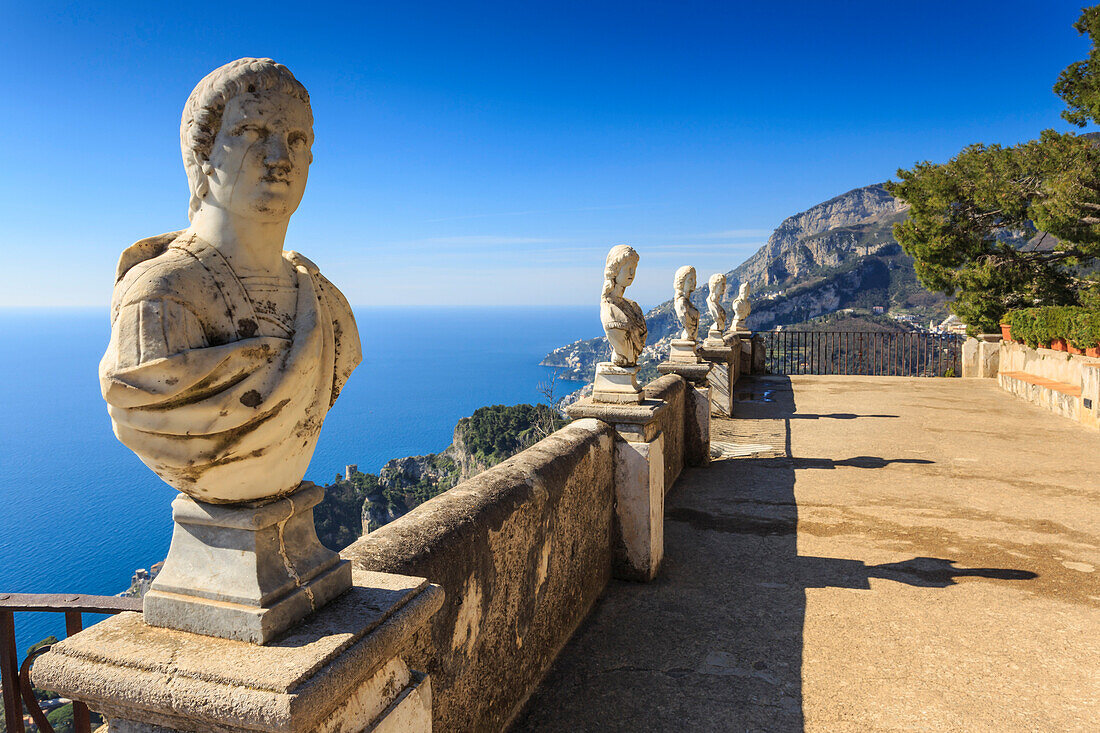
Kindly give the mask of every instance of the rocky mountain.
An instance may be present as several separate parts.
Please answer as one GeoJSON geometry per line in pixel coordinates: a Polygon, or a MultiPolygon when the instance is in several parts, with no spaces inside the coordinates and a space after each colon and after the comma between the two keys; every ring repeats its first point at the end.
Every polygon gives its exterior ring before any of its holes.
{"type": "MultiPolygon", "coordinates": [[[[904,254],[891,233],[893,224],[905,218],[907,207],[878,184],[847,192],[783,220],[760,250],[728,273],[724,305],[729,309],[742,281],[753,286],[753,310],[747,325],[754,330],[771,330],[776,326],[798,323],[846,308],[882,308],[939,320],[947,315],[946,297],[922,289],[916,278],[911,258],[904,254]]],[[[610,351],[605,338],[579,341],[551,352],[541,363],[562,369],[564,377],[591,381],[596,362],[606,359],[610,351]]],[[[650,334],[640,364],[651,367],[667,354],[668,342],[678,327],[670,299],[645,314],[650,334]]],[[[708,288],[703,284],[692,297],[701,312],[700,335],[704,335],[711,322],[704,306],[708,288]]],[[[700,273],[698,279],[705,284],[710,273],[700,273]]],[[[690,250],[685,251],[685,261],[690,263],[690,250]]]]}
{"type": "MultiPolygon", "coordinates": [[[[881,242],[866,241],[866,228],[881,229],[875,223],[886,222],[891,225],[902,218],[908,206],[890,195],[880,183],[847,192],[785,219],[773,232],[764,246],[729,274],[739,282],[748,282],[756,290],[769,287],[779,287],[817,269],[837,266],[850,257],[871,254],[870,248],[881,242]]],[[[887,234],[889,241],[893,241],[892,235],[887,234]]]]}

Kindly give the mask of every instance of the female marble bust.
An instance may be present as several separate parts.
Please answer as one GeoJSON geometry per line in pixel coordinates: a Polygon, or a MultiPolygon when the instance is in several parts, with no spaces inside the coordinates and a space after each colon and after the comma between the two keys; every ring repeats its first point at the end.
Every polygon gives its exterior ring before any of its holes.
{"type": "Polygon", "coordinates": [[[643,313],[638,303],[624,297],[624,292],[634,279],[639,258],[638,252],[626,245],[618,245],[611,249],[606,259],[600,312],[602,324],[612,349],[612,365],[619,367],[634,367],[646,341],[647,328],[643,313]]]}
{"type": "Polygon", "coordinates": [[[696,286],[696,269],[691,266],[683,266],[676,271],[674,278],[674,309],[682,328],[679,338],[683,340],[696,340],[699,321],[699,311],[689,299],[696,286]]]}
{"type": "Polygon", "coordinates": [[[720,334],[726,327],[727,314],[721,304],[721,300],[724,296],[726,287],[726,279],[724,274],[715,273],[708,279],[709,293],[707,299],[708,312],[714,321],[711,331],[716,331],[720,334]]]}
{"type": "Polygon", "coordinates": [[[289,220],[302,199],[312,157],[313,121],[308,92],[285,67],[269,59],[244,58],[230,63],[208,74],[190,94],[181,119],[180,140],[190,191],[189,228],[138,241],[121,254],[113,293],[111,341],[100,365],[101,386],[117,437],[166,482],[200,502],[233,503],[272,499],[297,490],[313,453],[325,415],[361,358],[358,330],[348,302],[305,256],[282,250],[289,220]]]}

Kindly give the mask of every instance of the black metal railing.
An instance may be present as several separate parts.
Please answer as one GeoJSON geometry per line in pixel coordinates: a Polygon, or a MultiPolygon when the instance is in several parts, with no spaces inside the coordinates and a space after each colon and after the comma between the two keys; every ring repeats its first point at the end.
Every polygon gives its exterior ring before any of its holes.
{"type": "Polygon", "coordinates": [[[944,377],[961,376],[961,346],[966,337],[959,335],[922,332],[772,331],[763,333],[766,345],[766,371],[773,374],[794,375],[854,375],[877,376],[944,377]]]}
{"type": "MultiPolygon", "coordinates": [[[[3,690],[4,717],[7,733],[25,733],[23,706],[41,733],[54,733],[35,697],[29,677],[30,668],[35,658],[51,647],[40,646],[19,665],[16,643],[14,617],[15,612],[44,612],[65,613],[66,635],[71,635],[80,631],[83,624],[82,613],[115,614],[125,611],[142,611],[142,600],[138,598],[65,594],[0,594],[0,684],[3,690]]],[[[78,733],[90,733],[91,729],[89,709],[83,704],[73,701],[74,730],[78,733]]]]}

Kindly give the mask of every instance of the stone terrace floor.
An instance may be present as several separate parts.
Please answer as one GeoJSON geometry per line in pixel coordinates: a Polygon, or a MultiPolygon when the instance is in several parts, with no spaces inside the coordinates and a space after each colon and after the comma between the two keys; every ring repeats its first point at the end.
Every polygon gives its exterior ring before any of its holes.
{"type": "Polygon", "coordinates": [[[771,377],[738,383],[737,419],[712,422],[712,441],[728,455],[707,468],[686,470],[666,499],[665,561],[659,578],[648,585],[614,581],[566,648],[514,727],[522,731],[1100,731],[1100,435],[1013,397],[988,380],[839,377],[771,377]]]}

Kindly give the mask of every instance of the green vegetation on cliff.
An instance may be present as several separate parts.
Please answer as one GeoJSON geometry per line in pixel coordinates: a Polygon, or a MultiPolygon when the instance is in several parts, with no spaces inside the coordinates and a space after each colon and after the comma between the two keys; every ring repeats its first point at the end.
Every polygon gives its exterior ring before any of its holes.
{"type": "Polygon", "coordinates": [[[439,453],[395,459],[387,462],[378,475],[356,472],[348,479],[339,475],[327,486],[325,498],[313,511],[320,542],[337,552],[361,536],[364,527],[374,530],[463,481],[505,460],[558,429],[565,421],[546,405],[521,404],[512,406],[496,405],[479,408],[470,416],[461,419],[455,427],[452,444],[439,453]]]}

